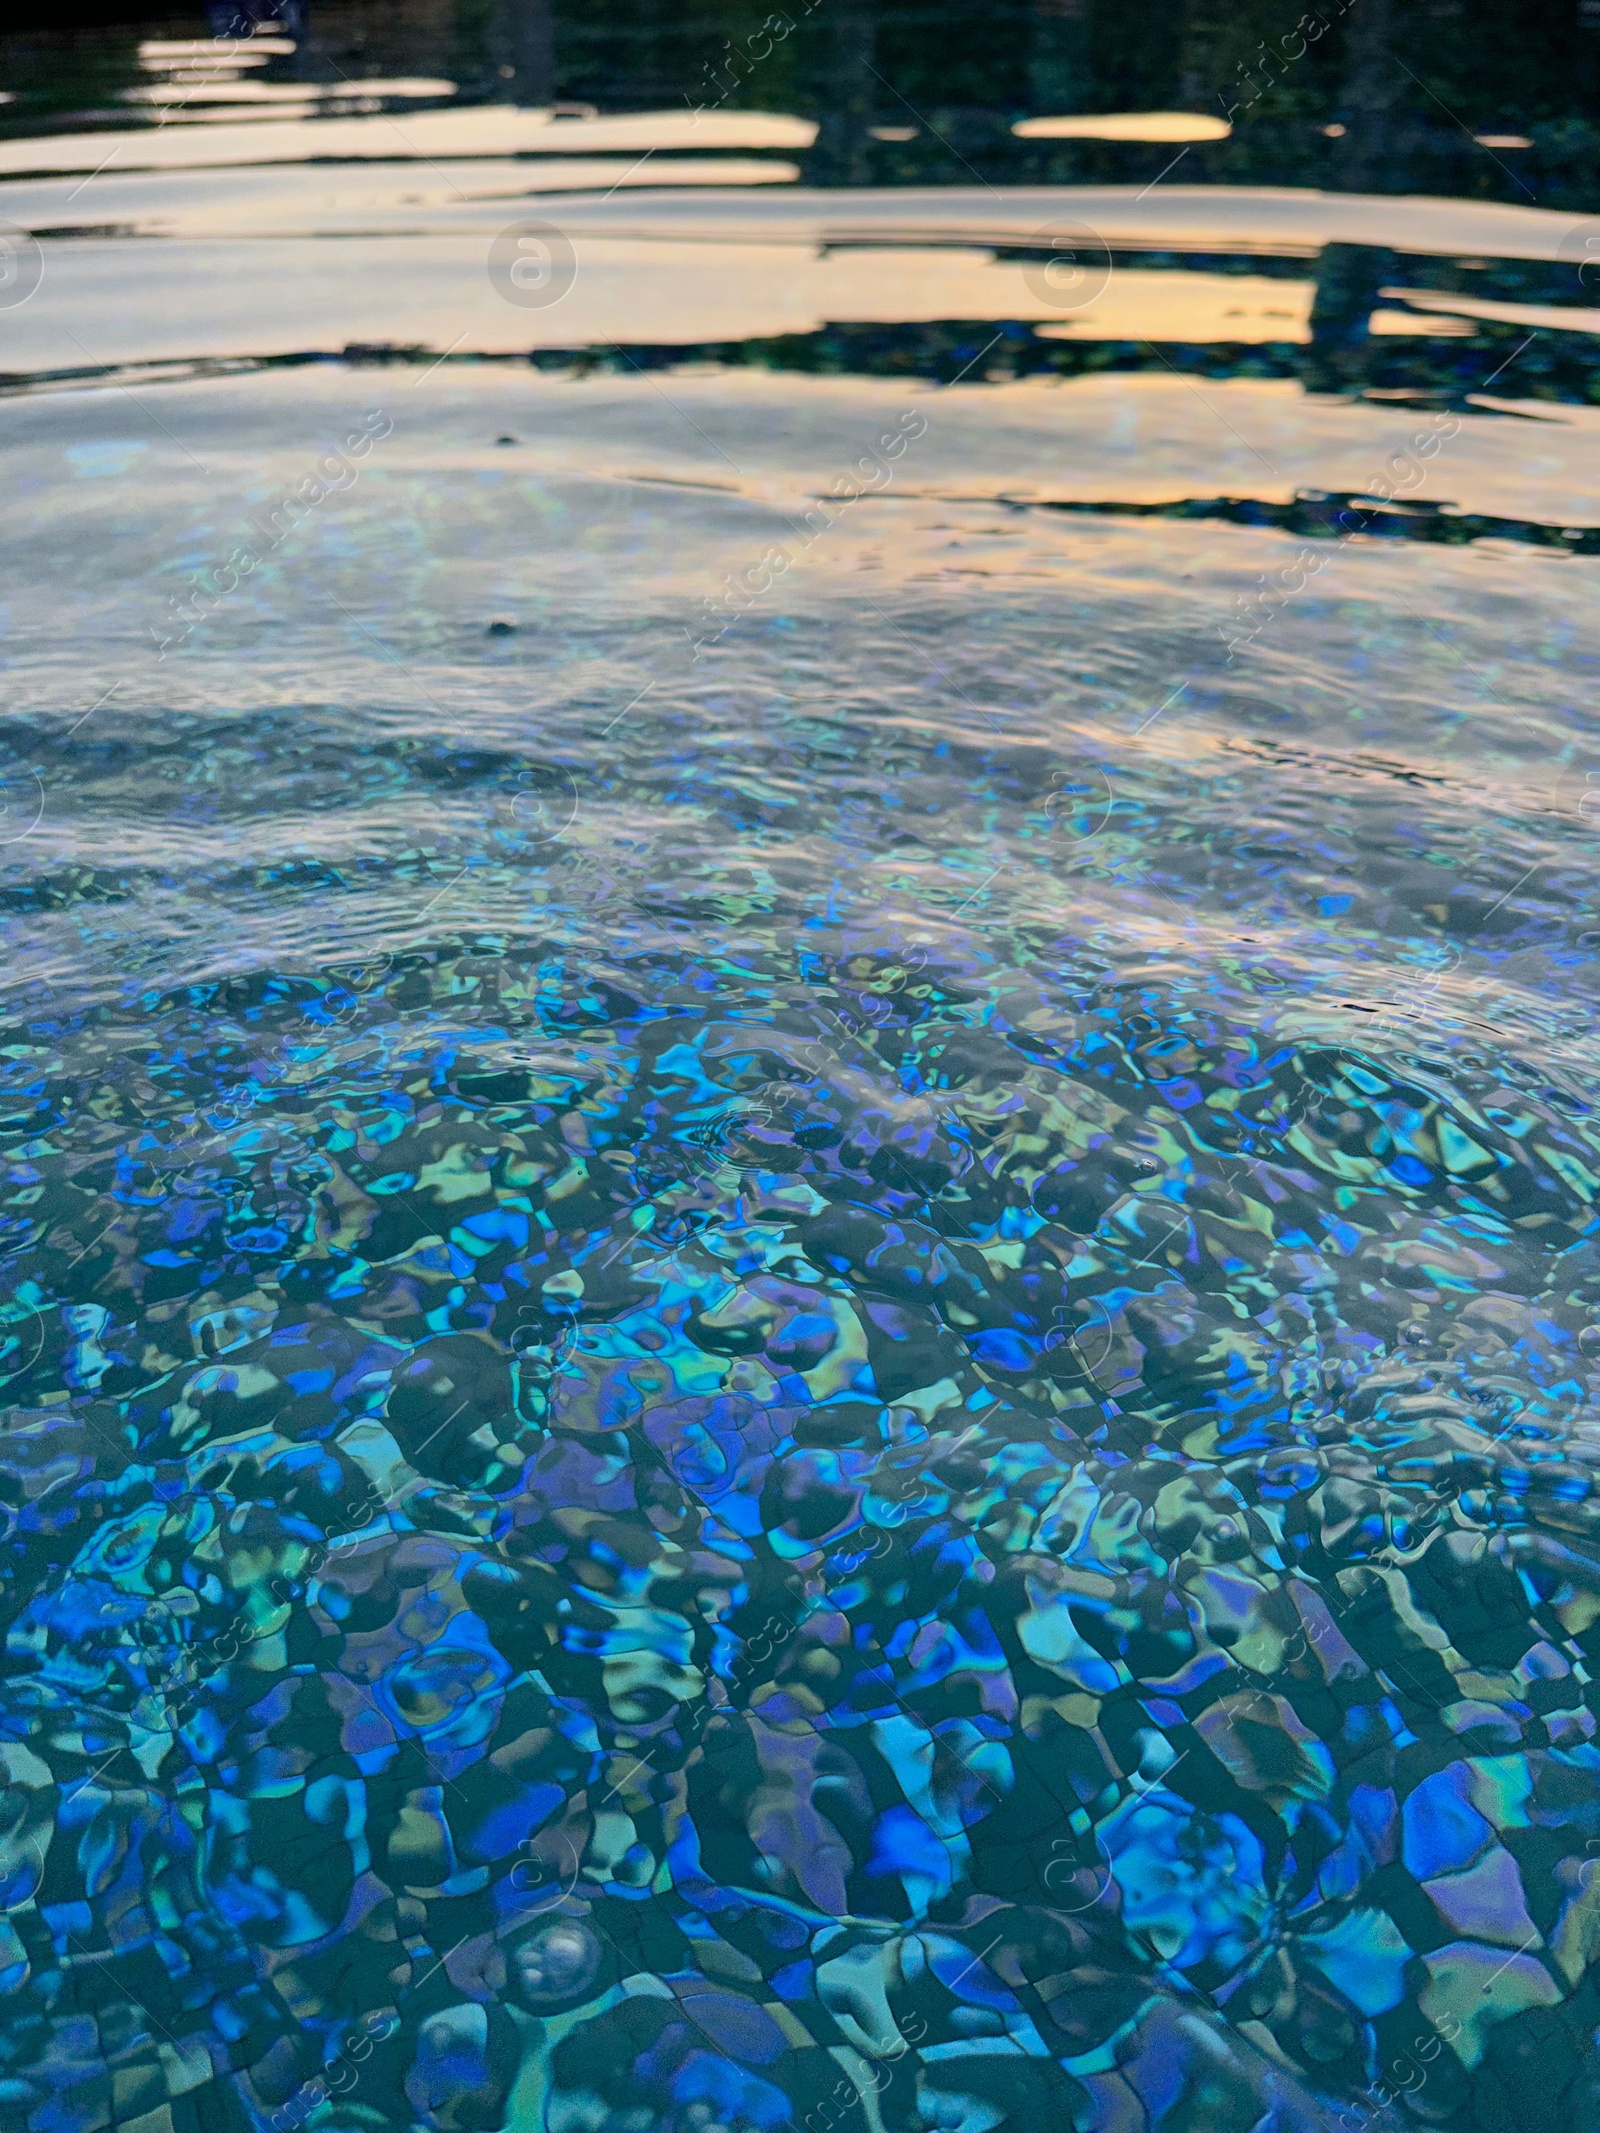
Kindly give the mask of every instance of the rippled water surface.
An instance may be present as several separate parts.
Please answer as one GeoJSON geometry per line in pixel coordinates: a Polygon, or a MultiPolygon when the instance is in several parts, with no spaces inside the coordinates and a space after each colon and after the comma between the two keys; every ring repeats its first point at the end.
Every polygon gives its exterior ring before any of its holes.
{"type": "Polygon", "coordinates": [[[24,2133],[990,2133],[1330,2133],[1334,2127],[1597,2133],[1600,1073],[1593,1040],[1600,900],[1594,231],[1579,203],[1200,184],[1146,199],[1126,168],[842,189],[801,165],[812,120],[734,127],[755,173],[551,176],[473,106],[357,165],[202,152],[154,127],[68,211],[107,134],[15,128],[0,203],[33,291],[0,312],[0,658],[0,1384],[0,2125],[24,2133]],[[507,284],[494,242],[535,217],[534,280],[507,284]]]}

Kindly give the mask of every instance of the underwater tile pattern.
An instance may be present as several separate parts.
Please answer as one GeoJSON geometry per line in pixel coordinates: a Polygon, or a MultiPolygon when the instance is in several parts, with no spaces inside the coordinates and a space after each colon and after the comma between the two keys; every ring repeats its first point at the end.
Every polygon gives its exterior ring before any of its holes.
{"type": "MultiPolygon", "coordinates": [[[[230,608],[183,647],[195,696],[153,697],[65,742],[42,712],[30,734],[45,819],[81,841],[11,846],[2,886],[20,972],[3,1035],[0,2123],[30,2132],[887,2133],[1600,2125],[1596,1538],[1600,1139],[1594,1106],[1592,833],[1580,805],[1593,624],[1561,563],[1433,551],[1348,557],[1242,666],[1173,615],[1174,587],[1212,566],[1248,583],[1271,536],[1224,526],[994,523],[983,505],[907,508],[931,577],[787,588],[619,726],[665,625],[637,584],[537,606],[581,509],[551,476],[450,467],[445,418],[421,395],[385,466],[306,544],[307,600],[385,559],[397,677],[352,630],[335,680],[282,604],[230,608]],[[316,953],[332,910],[367,896],[383,916],[362,952],[316,953]],[[71,1007],[43,979],[92,935],[106,985],[71,1007]],[[471,746],[432,732],[404,677],[473,710],[471,746]],[[139,975],[157,914],[198,976],[139,975]],[[496,625],[458,595],[469,566],[511,613],[496,625]],[[1419,601],[1463,654],[1403,621],[1419,601]],[[1516,602],[1532,648],[1496,643],[1516,602]]],[[[765,517],[672,498],[614,523],[615,540],[761,551],[765,517]]],[[[49,696],[24,583],[12,652],[49,696]]],[[[228,419],[284,422],[280,387],[228,419]]]]}

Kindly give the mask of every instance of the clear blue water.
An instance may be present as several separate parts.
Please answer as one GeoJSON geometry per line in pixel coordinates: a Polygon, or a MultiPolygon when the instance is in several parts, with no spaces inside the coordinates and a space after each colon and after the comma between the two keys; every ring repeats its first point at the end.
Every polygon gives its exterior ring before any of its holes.
{"type": "MultiPolygon", "coordinates": [[[[485,255],[530,164],[437,170],[387,151],[383,167],[129,176],[6,312],[2,987],[0,2123],[35,2133],[653,2133],[1593,2128],[1600,1905],[1597,1180],[1594,472],[1581,218],[1562,207],[1216,193],[1232,242],[1118,239],[1096,297],[1016,318],[939,310],[940,276],[1041,274],[1036,198],[725,188],[538,199],[575,263],[560,300],[518,310],[485,255]],[[1387,262],[1352,266],[1359,215],[1389,218],[1387,262]],[[794,235],[796,213],[854,233],[841,254],[794,235]],[[1465,302],[1446,336],[1399,289],[1465,302]],[[1494,315],[1565,302],[1570,325],[1494,315]]],[[[90,164],[22,132],[0,217],[44,229],[90,164]]],[[[1125,185],[1093,214],[1156,213],[1125,185]]]]}

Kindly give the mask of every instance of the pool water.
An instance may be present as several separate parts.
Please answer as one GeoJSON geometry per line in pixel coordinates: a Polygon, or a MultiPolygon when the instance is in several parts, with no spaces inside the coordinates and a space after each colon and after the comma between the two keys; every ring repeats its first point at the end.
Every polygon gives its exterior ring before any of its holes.
{"type": "MultiPolygon", "coordinates": [[[[1595,475],[1582,219],[1566,207],[1215,188],[1060,190],[1075,249],[1036,188],[833,190],[788,178],[538,195],[533,305],[487,253],[527,212],[530,158],[432,164],[194,163],[122,177],[7,311],[0,854],[4,1019],[0,2122],[36,2133],[492,2133],[1577,2127],[1596,2123],[1600,1334],[1595,475]],[[1326,326],[1386,219],[1369,295],[1412,326],[1326,326]]],[[[72,134],[17,132],[0,217],[45,230],[87,165],[72,134]]]]}

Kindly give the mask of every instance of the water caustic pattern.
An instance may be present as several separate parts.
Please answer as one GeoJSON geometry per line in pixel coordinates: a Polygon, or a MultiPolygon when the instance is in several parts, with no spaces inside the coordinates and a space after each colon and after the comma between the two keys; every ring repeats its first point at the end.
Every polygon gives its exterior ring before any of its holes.
{"type": "MultiPolygon", "coordinates": [[[[51,486],[55,402],[16,411],[14,478],[42,501],[8,565],[11,676],[4,1070],[0,2119],[29,2132],[776,2133],[1597,2125],[1596,1503],[1600,1151],[1591,1042],[1595,849],[1580,703],[1595,657],[1586,559],[1352,542],[1232,653],[1232,603],[1291,550],[1274,532],[919,500],[855,504],[805,553],[779,501],[684,486],[679,408],[735,459],[748,448],[686,381],[560,385],[523,375],[461,387],[388,375],[163,388],[161,466],[106,443],[51,486]],[[107,592],[133,514],[155,553],[208,560],[209,597],[173,623],[164,579],[107,592]],[[360,473],[272,540],[273,513],[329,441],[369,434],[360,473]],[[67,659],[48,614],[74,613],[104,672],[67,659]],[[201,513],[186,452],[234,499],[201,513]]],[[[811,492],[914,405],[932,448],[984,398],[790,381],[811,492]]]]}

